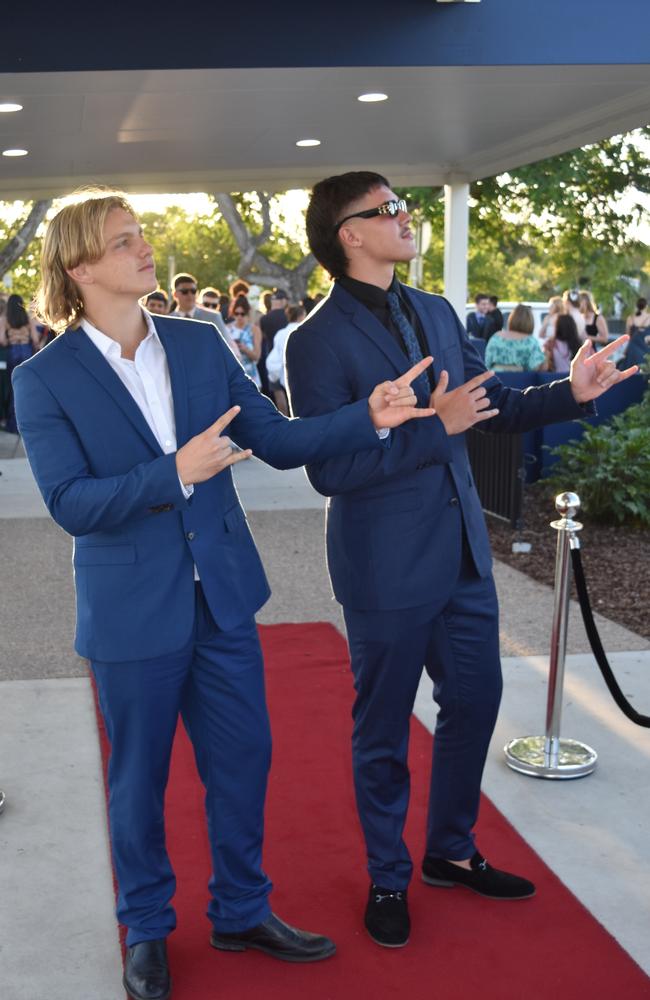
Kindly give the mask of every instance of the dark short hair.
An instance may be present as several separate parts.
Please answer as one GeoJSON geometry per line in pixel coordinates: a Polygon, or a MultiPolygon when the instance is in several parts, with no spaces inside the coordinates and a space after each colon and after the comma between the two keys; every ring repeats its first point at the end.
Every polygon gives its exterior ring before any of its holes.
{"type": "Polygon", "coordinates": [[[173,282],[173,286],[176,290],[181,283],[190,282],[198,286],[197,279],[192,275],[188,273],[179,273],[174,276],[173,282]]]}
{"type": "Polygon", "coordinates": [[[492,295],[488,297],[490,301],[496,308],[498,305],[498,297],[494,295],[492,295]]]}
{"type": "Polygon", "coordinates": [[[390,187],[388,180],[380,174],[368,171],[352,171],[324,179],[314,186],[306,214],[306,228],[309,245],[311,250],[319,262],[335,280],[346,274],[349,262],[335,228],[339,220],[344,216],[349,205],[378,187],[390,187]]]}
{"type": "Polygon", "coordinates": [[[475,297],[475,304],[477,304],[482,300],[490,300],[490,296],[486,293],[478,293],[475,297]]]}
{"type": "Polygon", "coordinates": [[[289,296],[285,290],[281,288],[276,288],[272,293],[272,298],[279,300],[288,300],[289,296]]]}
{"type": "Polygon", "coordinates": [[[168,297],[165,291],[161,289],[157,289],[149,294],[146,299],[147,304],[151,301],[161,301],[167,304],[168,302],[168,297]]]}

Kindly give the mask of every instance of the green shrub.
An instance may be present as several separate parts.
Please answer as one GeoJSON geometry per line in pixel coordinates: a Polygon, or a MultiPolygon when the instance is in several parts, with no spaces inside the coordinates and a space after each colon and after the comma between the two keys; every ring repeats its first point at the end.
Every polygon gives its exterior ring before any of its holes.
{"type": "Polygon", "coordinates": [[[580,496],[583,511],[592,520],[650,526],[650,395],[647,390],[642,401],[597,427],[584,422],[585,432],[581,439],[553,449],[552,454],[560,457],[546,483],[558,491],[571,490],[580,496]]]}

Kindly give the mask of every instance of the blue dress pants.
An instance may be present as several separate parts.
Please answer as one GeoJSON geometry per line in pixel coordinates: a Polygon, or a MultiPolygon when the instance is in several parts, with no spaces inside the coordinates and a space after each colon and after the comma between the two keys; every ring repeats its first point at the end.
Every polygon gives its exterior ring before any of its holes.
{"type": "Polygon", "coordinates": [[[434,682],[433,696],[439,706],[433,750],[425,853],[450,860],[469,859],[475,851],[473,828],[477,818],[483,768],[500,701],[502,686],[499,649],[497,597],[492,577],[480,579],[465,545],[457,580],[451,582],[449,594],[422,607],[390,612],[344,610],[356,696],[353,711],[353,767],[357,806],[366,842],[369,874],[374,884],[397,891],[407,888],[413,867],[403,836],[410,791],[410,780],[407,761],[410,719],[423,667],[434,682]]]}
{"type": "Polygon", "coordinates": [[[208,916],[217,931],[233,932],[253,927],[268,917],[271,884],[262,870],[263,813],[271,751],[270,729],[265,699],[263,661],[255,623],[253,619],[225,633],[216,626],[197,583],[194,632],[187,646],[173,655],[142,661],[91,664],[111,747],[109,766],[109,820],[118,892],[117,919],[127,927],[127,945],[166,937],[176,927],[175,913],[171,903],[176,883],[165,845],[164,802],[173,739],[180,713],[194,750],[197,767],[206,792],[205,803],[213,869],[209,884],[208,916]]]}

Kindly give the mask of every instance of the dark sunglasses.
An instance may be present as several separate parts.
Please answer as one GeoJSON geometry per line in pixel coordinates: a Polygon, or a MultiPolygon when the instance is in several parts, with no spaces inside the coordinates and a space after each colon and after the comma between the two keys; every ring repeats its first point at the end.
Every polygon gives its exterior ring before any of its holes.
{"type": "Polygon", "coordinates": [[[197,286],[188,286],[184,287],[180,287],[176,289],[177,293],[182,294],[196,294],[197,290],[197,286]]]}
{"type": "Polygon", "coordinates": [[[338,222],[335,227],[334,232],[337,233],[342,225],[351,218],[371,218],[386,215],[392,217],[397,216],[400,211],[407,212],[407,202],[403,199],[397,200],[389,200],[374,208],[350,214],[338,222]]]}
{"type": "Polygon", "coordinates": [[[219,303],[212,301],[206,301],[204,300],[201,305],[205,308],[217,310],[219,307],[219,303]]]}
{"type": "Polygon", "coordinates": [[[237,310],[235,310],[233,314],[235,316],[245,316],[247,315],[245,311],[237,310]]]}

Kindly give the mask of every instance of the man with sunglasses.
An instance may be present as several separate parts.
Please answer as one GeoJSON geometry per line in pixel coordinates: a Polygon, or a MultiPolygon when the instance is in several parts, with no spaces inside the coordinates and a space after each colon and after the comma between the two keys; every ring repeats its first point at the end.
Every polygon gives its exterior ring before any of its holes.
{"type": "Polygon", "coordinates": [[[307,212],[307,234],[312,252],[335,280],[327,299],[289,338],[285,351],[292,411],[302,417],[326,413],[360,398],[378,380],[392,377],[405,361],[433,355],[434,365],[414,383],[420,406],[434,406],[436,414],[391,432],[390,447],[381,452],[327,460],[306,467],[312,485],[329,499],[327,526],[328,565],[336,599],[343,605],[356,695],[353,711],[353,766],[357,804],[366,842],[371,886],[364,920],[372,940],[389,948],[407,944],[410,926],[406,894],[413,868],[403,835],[409,796],[408,749],[409,722],[423,666],[433,681],[438,709],[422,879],[431,886],[464,886],[489,898],[520,899],[534,895],[534,886],[527,879],[492,868],[476,849],[473,830],[477,818],[482,771],[501,696],[497,599],[492,575],[488,537],[465,446],[464,432],[478,423],[487,431],[515,432],[586,415],[590,402],[613,384],[637,371],[618,372],[607,356],[585,345],[574,360],[570,378],[523,392],[506,387],[486,369],[447,300],[407,287],[398,282],[394,265],[411,261],[417,251],[406,203],[397,198],[384,176],[368,172],[352,172],[324,180],[315,185],[307,212]]]}
{"type": "Polygon", "coordinates": [[[204,308],[197,306],[196,301],[198,286],[196,279],[190,273],[180,273],[175,275],[173,282],[174,289],[173,297],[176,304],[174,310],[169,315],[174,318],[195,319],[210,323],[215,326],[226,342],[236,358],[240,360],[241,356],[237,346],[230,336],[226,325],[218,309],[204,308]]]}

